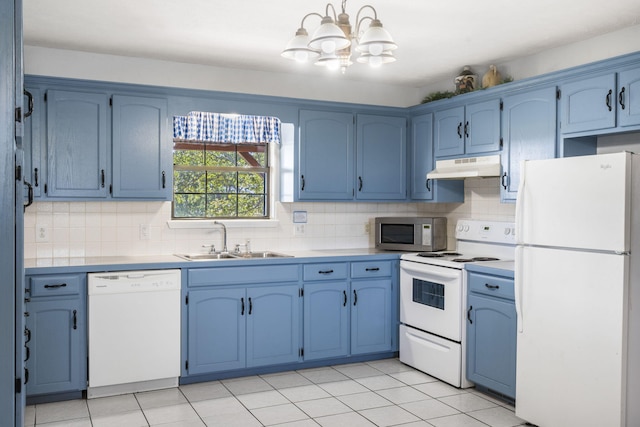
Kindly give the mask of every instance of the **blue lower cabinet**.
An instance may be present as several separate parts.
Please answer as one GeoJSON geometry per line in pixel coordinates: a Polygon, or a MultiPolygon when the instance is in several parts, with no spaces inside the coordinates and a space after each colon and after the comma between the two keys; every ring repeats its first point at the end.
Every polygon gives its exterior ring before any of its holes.
{"type": "Polygon", "coordinates": [[[244,286],[190,291],[188,302],[188,348],[187,369],[189,375],[240,369],[250,367],[270,365],[297,361],[299,357],[299,348],[300,302],[298,285],[274,285],[248,288],[244,286]]]}
{"type": "Polygon", "coordinates": [[[80,298],[76,298],[33,300],[28,303],[27,309],[29,314],[26,320],[28,334],[26,366],[30,374],[26,387],[28,396],[80,391],[86,388],[86,373],[83,353],[85,330],[84,311],[81,306],[80,298]]]}
{"type": "Polygon", "coordinates": [[[247,366],[252,367],[295,362],[299,359],[300,339],[300,306],[299,285],[258,287],[247,290],[247,339],[247,366]]]}
{"type": "Polygon", "coordinates": [[[516,375],[516,354],[517,324],[515,306],[513,299],[513,279],[501,278],[493,278],[492,276],[470,273],[469,279],[470,287],[470,292],[467,299],[467,378],[477,385],[498,393],[511,399],[515,399],[516,375]],[[488,295],[487,289],[497,292],[495,296],[488,295]],[[482,283],[482,287],[475,286],[476,282],[482,283]],[[495,284],[488,287],[483,283],[495,284]]]}
{"type": "Polygon", "coordinates": [[[81,392],[86,389],[87,377],[86,287],[86,274],[30,275],[26,278],[27,288],[25,343],[25,364],[28,374],[25,380],[27,397],[30,401],[56,400],[81,397],[81,392]]]}
{"type": "Polygon", "coordinates": [[[189,291],[188,316],[188,374],[198,374],[225,370],[240,369],[246,367],[245,324],[245,288],[230,288],[225,289],[189,291]]]}
{"type": "Polygon", "coordinates": [[[304,360],[310,360],[346,356],[349,350],[349,318],[350,302],[348,282],[346,281],[306,283],[304,287],[304,360]]]}
{"type": "Polygon", "coordinates": [[[391,351],[393,346],[392,337],[392,279],[376,279],[378,280],[356,281],[352,282],[351,289],[351,355],[359,354],[391,351]]]}

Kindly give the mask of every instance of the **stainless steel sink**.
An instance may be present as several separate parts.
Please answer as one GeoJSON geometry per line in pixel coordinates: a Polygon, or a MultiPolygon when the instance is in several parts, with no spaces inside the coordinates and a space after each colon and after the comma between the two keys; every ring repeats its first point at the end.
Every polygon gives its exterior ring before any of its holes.
{"type": "Polygon", "coordinates": [[[189,254],[173,254],[176,256],[189,261],[202,261],[228,259],[247,259],[270,258],[280,258],[293,257],[290,255],[269,251],[259,251],[257,252],[252,252],[244,254],[240,253],[225,253],[225,252],[189,254]]]}
{"type": "Polygon", "coordinates": [[[233,254],[240,258],[282,258],[291,257],[293,256],[285,254],[269,251],[259,251],[257,252],[244,253],[233,254]]]}
{"type": "Polygon", "coordinates": [[[236,259],[239,257],[233,254],[227,253],[211,253],[203,254],[174,254],[175,256],[191,261],[205,261],[210,260],[231,259],[236,259]]]}

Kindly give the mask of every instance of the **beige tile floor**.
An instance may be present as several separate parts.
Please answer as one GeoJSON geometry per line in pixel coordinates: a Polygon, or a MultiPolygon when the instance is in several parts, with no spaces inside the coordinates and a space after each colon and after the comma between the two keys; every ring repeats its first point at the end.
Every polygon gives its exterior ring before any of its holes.
{"type": "Polygon", "coordinates": [[[523,421],[515,416],[513,407],[471,389],[458,389],[403,364],[395,358],[376,361],[319,368],[186,385],[177,388],[94,399],[32,405],[26,408],[25,426],[114,427],[161,426],[222,426],[226,427],[281,426],[297,427],[316,426],[335,427],[386,426],[424,427],[507,427],[523,425],[523,421]]]}

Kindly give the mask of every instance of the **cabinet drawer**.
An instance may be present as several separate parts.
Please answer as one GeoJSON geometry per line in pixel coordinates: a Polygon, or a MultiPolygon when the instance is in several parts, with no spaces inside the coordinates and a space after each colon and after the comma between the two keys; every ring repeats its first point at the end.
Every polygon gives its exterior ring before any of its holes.
{"type": "Polygon", "coordinates": [[[495,276],[479,273],[471,272],[473,273],[469,273],[469,291],[473,292],[507,299],[514,300],[514,283],[513,279],[495,276]]]}
{"type": "Polygon", "coordinates": [[[353,262],[351,265],[351,277],[354,278],[379,277],[387,277],[391,275],[391,261],[366,261],[364,262],[353,262]]]}
{"type": "Polygon", "coordinates": [[[325,280],[346,279],[348,271],[347,268],[347,263],[320,263],[316,264],[312,264],[304,265],[303,270],[303,278],[305,281],[316,280],[325,280]]]}
{"type": "Polygon", "coordinates": [[[226,267],[195,269],[190,269],[188,273],[188,280],[189,286],[225,285],[236,284],[287,282],[298,281],[299,275],[297,265],[281,265],[276,266],[250,266],[226,267]]]}
{"type": "Polygon", "coordinates": [[[42,276],[30,277],[30,293],[32,297],[54,296],[63,295],[72,295],[79,294],[84,275],[53,275],[49,276],[42,276]]]}

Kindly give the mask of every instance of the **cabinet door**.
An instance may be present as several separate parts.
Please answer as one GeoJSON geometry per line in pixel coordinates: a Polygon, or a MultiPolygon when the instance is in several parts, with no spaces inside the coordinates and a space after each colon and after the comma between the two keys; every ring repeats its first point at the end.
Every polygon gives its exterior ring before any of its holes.
{"type": "Polygon", "coordinates": [[[464,154],[464,107],[462,106],[440,111],[434,113],[434,154],[436,158],[464,154]]]}
{"type": "Polygon", "coordinates": [[[349,306],[348,285],[346,281],[334,282],[307,283],[304,286],[304,360],[310,360],[343,356],[348,355],[349,331],[348,324],[349,306]]]}
{"type": "Polygon", "coordinates": [[[515,399],[516,367],[516,314],[514,302],[483,297],[472,294],[468,296],[468,307],[467,338],[467,376],[469,380],[515,399]]]}
{"type": "Polygon", "coordinates": [[[465,111],[465,123],[463,127],[465,136],[465,154],[475,154],[496,151],[500,149],[500,99],[493,100],[467,105],[465,111]]]}
{"type": "Polygon", "coordinates": [[[351,354],[358,354],[388,351],[392,350],[392,283],[391,279],[376,279],[378,280],[354,281],[351,286],[351,354]]]}
{"type": "Polygon", "coordinates": [[[245,327],[245,322],[248,306],[245,296],[245,288],[233,288],[229,289],[194,291],[189,292],[188,315],[188,374],[198,374],[210,372],[244,368],[246,364],[245,327]]]}
{"type": "Polygon", "coordinates": [[[138,198],[172,200],[172,150],[168,132],[167,99],[114,95],[113,100],[112,136],[113,192],[113,197],[120,198],[138,198]]]}
{"type": "Polygon", "coordinates": [[[366,115],[357,115],[357,146],[356,150],[357,164],[357,183],[356,198],[363,200],[406,200],[406,184],[407,180],[406,167],[406,118],[366,115]]]}
{"type": "Polygon", "coordinates": [[[640,125],[640,68],[631,70],[624,71],[618,74],[618,113],[619,125],[622,126],[640,125]]]}
{"type": "Polygon", "coordinates": [[[433,144],[433,113],[423,114],[412,119],[411,150],[410,160],[411,164],[411,177],[410,181],[411,189],[411,200],[420,200],[442,202],[464,202],[464,180],[427,180],[426,174],[434,169],[433,144]]]}
{"type": "Polygon", "coordinates": [[[506,201],[515,201],[517,194],[520,177],[520,164],[522,160],[546,159],[555,157],[556,145],[556,93],[555,86],[514,95],[506,96],[503,100],[503,130],[504,146],[501,158],[503,173],[501,180],[501,200],[506,201]]]}
{"type": "Polygon", "coordinates": [[[26,88],[26,90],[31,96],[31,102],[25,95],[24,104],[26,110],[30,101],[33,105],[33,110],[30,116],[24,118],[23,129],[24,134],[23,138],[24,160],[24,180],[32,185],[33,196],[37,198],[41,196],[43,172],[41,164],[41,149],[42,145],[41,136],[41,126],[43,117],[41,99],[42,101],[42,93],[39,89],[26,88]]]}
{"type": "Polygon", "coordinates": [[[285,286],[264,286],[247,289],[247,367],[294,362],[299,359],[300,339],[300,298],[298,285],[289,285],[285,286]]]}
{"type": "Polygon", "coordinates": [[[104,198],[108,193],[107,175],[108,135],[108,98],[106,94],[48,90],[47,95],[47,121],[48,197],[71,197],[104,198]]]}
{"type": "Polygon", "coordinates": [[[300,123],[299,154],[300,158],[299,195],[299,200],[353,200],[354,166],[354,119],[351,113],[342,113],[302,110],[299,117],[300,123]]]}
{"type": "Polygon", "coordinates": [[[78,298],[62,299],[47,299],[41,300],[34,298],[27,306],[29,315],[26,319],[27,328],[30,330],[31,338],[27,345],[29,349],[26,365],[30,375],[26,386],[28,396],[83,390],[86,386],[86,354],[81,347],[84,342],[85,328],[84,314],[78,298]]]}
{"type": "Polygon", "coordinates": [[[562,113],[561,130],[563,134],[603,129],[615,127],[616,123],[616,77],[615,73],[598,76],[561,85],[561,109],[562,113]]]}

